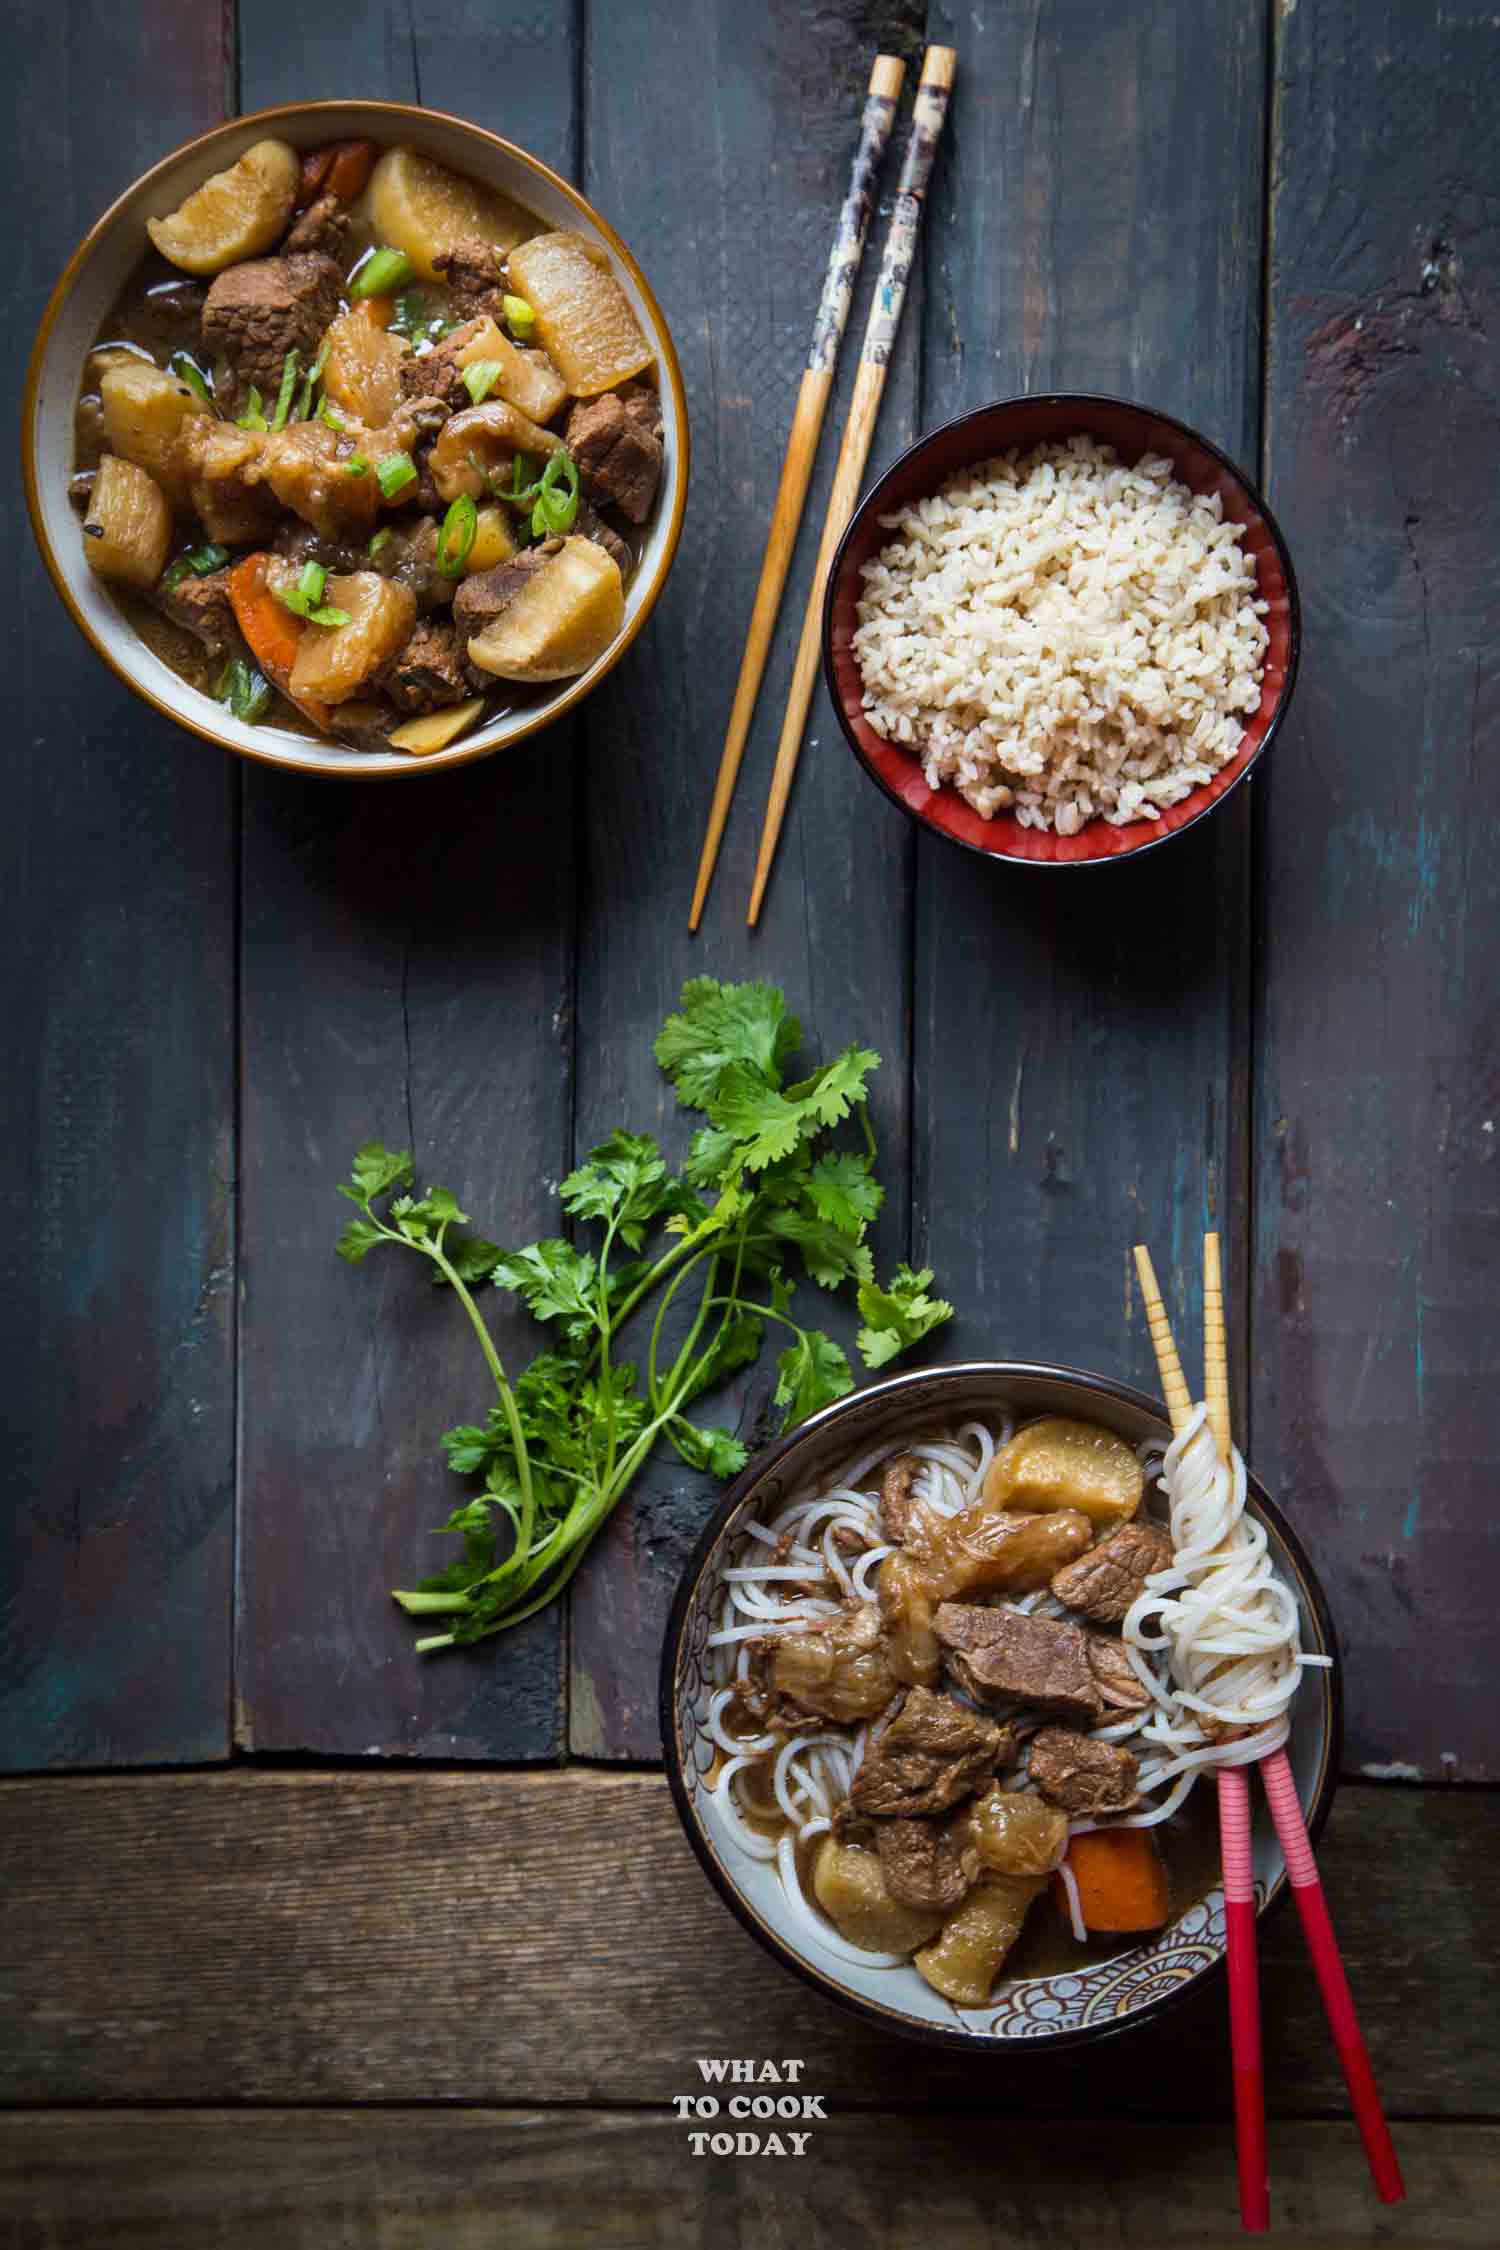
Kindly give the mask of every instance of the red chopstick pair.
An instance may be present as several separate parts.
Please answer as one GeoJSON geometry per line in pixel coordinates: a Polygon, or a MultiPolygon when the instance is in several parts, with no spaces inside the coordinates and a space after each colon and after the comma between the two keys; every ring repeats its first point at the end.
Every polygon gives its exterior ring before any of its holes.
{"type": "MultiPolygon", "coordinates": [[[[1241,2218],[1245,2232],[1266,2232],[1270,2213],[1256,1945],[1256,1910],[1251,1859],[1249,1787],[1244,1768],[1223,1768],[1217,1773],[1230,1992],[1231,2044],[1241,2218]]],[[[1386,2204],[1405,2199],[1404,2181],[1383,2110],[1285,1750],[1276,1750],[1259,1765],[1328,2020],[1377,2193],[1386,2204]]]]}

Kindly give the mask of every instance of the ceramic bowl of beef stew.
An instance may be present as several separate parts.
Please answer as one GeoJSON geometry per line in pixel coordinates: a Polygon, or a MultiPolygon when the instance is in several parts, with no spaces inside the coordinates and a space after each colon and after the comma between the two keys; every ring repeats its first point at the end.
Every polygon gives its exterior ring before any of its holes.
{"type": "Polygon", "coordinates": [[[685,506],[689,444],[685,392],[670,333],[638,263],[610,226],[572,187],[527,152],[461,120],[399,104],[336,101],[267,110],[223,125],[162,160],[105,212],[69,263],[48,304],[31,358],[22,426],[25,483],[35,534],[60,595],[93,648],[144,700],[204,738],[259,761],[337,776],[411,774],[463,763],[519,742],[572,708],[609,673],[646,622],[672,565],[685,506]]]}
{"type": "MultiPolygon", "coordinates": [[[[902,1374],[840,1399],[760,1454],[728,1488],[682,1577],[664,1646],[659,1708],[669,1780],[682,1825],[712,1885],[759,1944],[827,1997],[898,2034],[959,2049],[1066,2048],[1147,2022],[1218,1973],[1227,1951],[1212,1772],[1160,1741],[1164,1720],[1140,1685],[1165,1658],[1140,1658],[1144,1610],[1166,1584],[1174,1553],[1161,1464],[1172,1435],[1160,1403],[1096,1374],[1023,1362],[976,1362],[902,1374]]],[[[1296,1610],[1297,1675],[1286,1748],[1311,1834],[1321,1829],[1340,1769],[1340,1692],[1332,1621],[1307,1553],[1269,1494],[1247,1473],[1243,1506],[1296,1610]]],[[[1261,1914],[1285,1897],[1287,1872],[1261,1791],[1254,1789],[1253,1860],[1261,1914]]]]}

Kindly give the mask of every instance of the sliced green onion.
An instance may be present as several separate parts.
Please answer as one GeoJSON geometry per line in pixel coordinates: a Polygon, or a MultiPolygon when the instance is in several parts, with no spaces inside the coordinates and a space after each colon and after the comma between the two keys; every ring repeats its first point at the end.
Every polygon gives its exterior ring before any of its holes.
{"type": "Polygon", "coordinates": [[[257,724],[270,708],[273,700],[273,688],[260,671],[245,660],[236,658],[228,663],[212,690],[216,699],[226,703],[235,717],[248,724],[257,724]]]}
{"type": "Polygon", "coordinates": [[[222,545],[207,544],[187,551],[175,561],[164,575],[161,583],[164,590],[177,586],[188,574],[207,576],[222,568],[229,560],[229,550],[222,545]]]}
{"type": "Polygon", "coordinates": [[[349,283],[348,293],[351,303],[390,293],[402,287],[415,277],[415,269],[406,252],[387,246],[374,250],[349,283]]]}
{"type": "Polygon", "coordinates": [[[348,625],[351,621],[351,614],[340,607],[330,605],[318,607],[309,612],[309,619],[313,624],[329,628],[335,628],[348,625]]]}
{"type": "Polygon", "coordinates": [[[177,376],[202,402],[217,413],[217,403],[211,384],[201,368],[184,349],[172,353],[168,363],[169,372],[177,376]]]}
{"type": "Polygon", "coordinates": [[[580,490],[578,470],[570,454],[564,448],[551,455],[541,477],[532,516],[532,530],[538,538],[566,533],[573,527],[578,513],[580,490]]]}
{"type": "Polygon", "coordinates": [[[388,526],[381,529],[372,537],[367,551],[369,559],[374,560],[391,540],[393,531],[388,526]]]}
{"type": "Polygon", "coordinates": [[[277,597],[285,608],[304,618],[311,616],[323,599],[327,575],[325,567],[315,561],[308,561],[293,584],[283,584],[277,588],[277,597]]]}
{"type": "Polygon", "coordinates": [[[397,296],[390,325],[391,332],[412,340],[421,331],[425,322],[425,300],[420,290],[413,290],[397,296]]]}
{"type": "Polygon", "coordinates": [[[262,396],[258,388],[252,384],[249,390],[247,410],[237,420],[237,426],[243,429],[265,432],[268,426],[262,396]]]}
{"type": "Polygon", "coordinates": [[[273,432],[280,432],[285,426],[289,415],[296,382],[300,356],[298,350],[294,347],[286,353],[276,406],[269,423],[269,429],[273,432]]]}
{"type": "Polygon", "coordinates": [[[455,499],[448,510],[439,534],[436,553],[437,568],[444,577],[456,579],[461,573],[475,542],[478,526],[478,512],[474,499],[466,494],[455,499]]]}
{"type": "Polygon", "coordinates": [[[344,463],[345,474],[355,477],[361,477],[369,473],[370,463],[362,453],[354,452],[344,463]]]}
{"type": "Polygon", "coordinates": [[[317,414],[326,424],[338,432],[343,432],[347,426],[344,414],[325,397],[320,400],[317,414]]]}
{"type": "Polygon", "coordinates": [[[534,309],[528,301],[521,297],[506,293],[502,300],[507,325],[519,339],[527,341],[534,331],[536,318],[534,309]]]}
{"type": "Polygon", "coordinates": [[[470,363],[462,371],[461,378],[474,406],[480,405],[488,395],[502,372],[501,363],[491,359],[481,359],[470,363]]]}
{"type": "Polygon", "coordinates": [[[326,336],[316,357],[306,375],[295,419],[304,420],[311,418],[313,393],[321,379],[328,355],[329,345],[326,336]]]}
{"type": "Polygon", "coordinates": [[[417,472],[410,455],[403,450],[383,458],[377,465],[376,472],[382,495],[388,499],[394,498],[417,481],[417,472]]]}

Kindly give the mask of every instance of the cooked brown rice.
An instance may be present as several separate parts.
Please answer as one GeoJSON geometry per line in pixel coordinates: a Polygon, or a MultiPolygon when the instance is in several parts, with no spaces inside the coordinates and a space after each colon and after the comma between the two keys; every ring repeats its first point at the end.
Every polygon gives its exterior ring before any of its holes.
{"type": "Polygon", "coordinates": [[[1253,561],[1242,549],[1243,528],[1224,519],[1220,499],[1195,494],[1175,479],[1167,459],[1149,456],[1126,468],[1109,447],[1076,437],[982,463],[884,524],[898,535],[866,566],[854,641],[868,718],[879,734],[919,755],[930,785],[953,785],[985,819],[1007,808],[1024,824],[1071,835],[1096,815],[1116,824],[1157,816],[1233,759],[1242,739],[1242,717],[1258,708],[1267,635],[1253,561]]]}

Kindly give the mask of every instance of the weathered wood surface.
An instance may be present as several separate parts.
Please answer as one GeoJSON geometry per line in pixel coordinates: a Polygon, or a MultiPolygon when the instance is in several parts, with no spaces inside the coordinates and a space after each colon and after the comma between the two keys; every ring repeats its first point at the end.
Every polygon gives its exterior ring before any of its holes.
{"type": "MultiPolygon", "coordinates": [[[[768,2250],[928,2250],[935,2240],[954,2250],[1045,2240],[1052,2250],[1110,2250],[1139,2241],[1187,2250],[1235,2250],[1243,2241],[1233,2209],[1233,2159],[1217,2126],[1060,2126],[1048,2134],[1012,2134],[972,2115],[829,2114],[798,2159],[694,2158],[676,2116],[516,2109],[439,2112],[417,2109],[375,2112],[22,2113],[0,2120],[0,2243],[13,2250],[432,2250],[492,2250],[498,2240],[518,2250],[722,2250],[726,2242],[768,2250]]],[[[1278,2124],[1270,2143],[1276,2240],[1311,2250],[1351,2250],[1377,2239],[1424,2250],[1453,2245],[1490,2250],[1500,2186],[1500,2128],[1423,2124],[1401,2134],[1409,2203],[1386,2212],[1373,2199],[1354,2132],[1339,2123],[1278,2124]]]]}
{"type": "MultiPolygon", "coordinates": [[[[17,1781],[0,1790],[0,2103],[353,2102],[656,2104],[688,2089],[695,2055],[795,2056],[834,2105],[885,2108],[995,2106],[1043,2115],[1228,2116],[1228,2060],[1222,1991],[1209,1988],[1117,2050],[981,2064],[919,2049],[842,2014],[761,1951],[704,1883],[658,1775],[307,1772],[17,1781]]],[[[1500,1841],[1500,1795],[1346,1786],[1319,1854],[1383,2094],[1393,2114],[1457,2117],[1500,2115],[1500,1938],[1487,1902],[1500,1841]]],[[[1278,2113],[1343,2116],[1347,2104],[1293,1913],[1266,1930],[1262,1958],[1269,2100],[1278,2113]]]]}
{"type": "MultiPolygon", "coordinates": [[[[839,0],[812,16],[707,0],[693,10],[692,68],[653,72],[648,108],[621,96],[648,56],[668,53],[683,40],[683,11],[671,0],[591,11],[585,50],[585,189],[638,252],[672,326],[689,388],[694,448],[692,491],[682,549],[648,634],[584,714],[588,764],[579,845],[581,895],[575,1133],[581,1151],[624,1122],[687,1145],[649,1046],[689,974],[781,982],[818,1053],[858,1040],[886,1057],[872,1106],[889,1193],[876,1248],[884,1261],[906,1254],[907,1217],[910,836],[900,816],[859,783],[820,697],[781,855],[758,933],[744,923],[762,807],[880,242],[873,243],[719,867],[698,938],[687,935],[688,904],[784,445],[872,56],[881,47],[918,59],[921,23],[891,0],[839,0]]],[[[571,1748],[586,1757],[656,1758],[655,1677],[662,1627],[679,1567],[713,1498],[712,1484],[671,1460],[651,1466],[579,1575],[571,1603],[571,1748]]],[[[915,435],[922,292],[913,285],[885,399],[877,447],[880,467],[915,435]]],[[[742,1398],[743,1428],[762,1428],[768,1387],[762,1375],[742,1398]]],[[[892,189],[900,154],[891,150],[885,189],[892,189]]]]}
{"type": "MultiPolygon", "coordinates": [[[[547,1611],[493,1647],[424,1665],[388,1591],[448,1562],[451,1543],[427,1536],[462,1495],[437,1449],[442,1429],[481,1416],[492,1393],[462,1314],[396,1253],[351,1273],[331,1251],[346,1208],[332,1193],[362,1139],[413,1147],[421,1173],[451,1186],[485,1232],[503,1241],[557,1231],[555,1188],[569,1158],[575,729],[565,723],[508,755],[450,775],[358,786],[246,773],[242,926],[243,1333],[236,1737],[244,1748],[449,1757],[552,1757],[563,1743],[561,1611],[547,1611]]],[[[367,8],[357,33],[348,19],[272,0],[239,16],[242,106],[355,89],[455,111],[525,144],[566,173],[577,167],[576,30],[568,13],[523,3],[469,11],[367,8]]],[[[497,1291],[485,1302],[509,1357],[525,1340],[497,1291]]]]}
{"type": "Polygon", "coordinates": [[[1295,1502],[1323,1566],[1349,1654],[1348,1757],[1355,1768],[1394,1764],[1432,1779],[1497,1776],[1494,1681],[1500,1666],[1500,1534],[1494,1511],[1500,1226],[1500,929],[1500,708],[1492,644],[1500,574],[1500,430],[1494,351],[1500,307],[1500,149],[1493,92],[1500,72],[1500,18],[1476,0],[1434,10],[1389,0],[1282,10],[1277,49],[1267,446],[1271,492],[1301,572],[1305,642],[1298,702],[1263,795],[1255,1111],[1258,1180],[1255,1427],[1262,1466],[1295,1502]]]}
{"type": "MultiPolygon", "coordinates": [[[[1205,827],[1135,866],[1054,872],[990,865],[924,836],[917,855],[912,1234],[961,1312],[944,1350],[1063,1360],[1158,1385],[1129,1260],[1133,1241],[1149,1240],[1186,1349],[1198,1331],[1202,1231],[1216,1225],[1224,1237],[1237,1380],[1245,1369],[1245,1097],[1249,819],[1244,791],[1205,827]]],[[[923,418],[928,427],[996,397],[1049,388],[1125,394],[1182,416],[1241,460],[1253,460],[1257,422],[1266,12],[1228,0],[1186,10],[1092,0],[930,13],[933,34],[960,46],[960,92],[947,174],[929,218],[923,418]]]]}
{"type": "MultiPolygon", "coordinates": [[[[9,696],[0,874],[8,921],[0,1132],[7,1155],[0,1187],[0,1351],[6,1369],[0,1533],[0,1765],[19,1768],[204,1759],[227,1750],[233,1445],[234,771],[224,760],[145,710],[84,646],[43,570],[8,455],[8,525],[3,564],[9,696]]],[[[182,12],[159,0],[134,13],[48,9],[31,1],[8,14],[10,56],[25,57],[25,99],[14,105],[4,162],[13,223],[4,266],[4,427],[18,432],[25,353],[60,270],[100,211],[152,160],[217,117],[226,65],[218,9],[182,12]],[[155,53],[150,103],[120,103],[146,52],[155,53]]]]}

